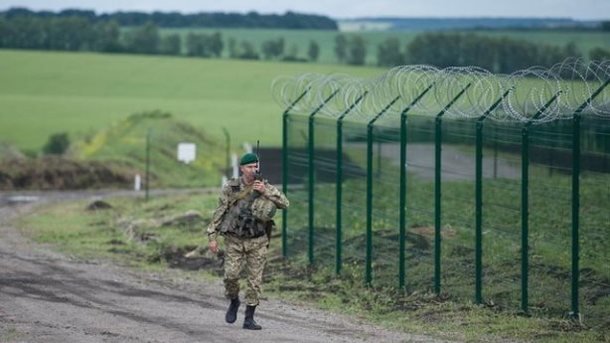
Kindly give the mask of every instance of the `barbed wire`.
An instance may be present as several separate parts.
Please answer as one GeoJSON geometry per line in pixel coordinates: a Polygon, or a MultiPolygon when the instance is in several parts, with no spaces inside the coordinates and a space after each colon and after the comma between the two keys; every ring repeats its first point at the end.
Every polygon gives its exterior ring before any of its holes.
{"type": "Polygon", "coordinates": [[[472,119],[479,118],[495,104],[500,103],[487,115],[491,120],[539,123],[569,118],[581,107],[583,113],[610,118],[610,86],[598,91],[610,78],[610,61],[585,61],[581,59],[568,59],[549,68],[535,67],[519,70],[510,74],[495,74],[480,67],[450,67],[441,69],[426,65],[408,65],[395,67],[374,78],[362,78],[341,74],[326,74],[308,73],[293,77],[283,76],[276,78],[271,85],[272,96],[279,105],[286,109],[300,97],[299,101],[290,109],[290,113],[309,114],[316,112],[320,115],[335,118],[343,114],[351,107],[350,120],[368,121],[386,108],[384,118],[395,119],[410,105],[409,113],[435,116],[442,112],[445,117],[472,119]]]}

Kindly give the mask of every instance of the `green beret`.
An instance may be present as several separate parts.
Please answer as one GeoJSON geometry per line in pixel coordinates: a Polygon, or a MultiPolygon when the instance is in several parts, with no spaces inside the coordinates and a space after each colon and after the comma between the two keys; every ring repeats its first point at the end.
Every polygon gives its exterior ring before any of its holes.
{"type": "Polygon", "coordinates": [[[253,153],[247,153],[243,155],[240,160],[240,165],[245,165],[257,162],[259,161],[257,155],[253,153]]]}

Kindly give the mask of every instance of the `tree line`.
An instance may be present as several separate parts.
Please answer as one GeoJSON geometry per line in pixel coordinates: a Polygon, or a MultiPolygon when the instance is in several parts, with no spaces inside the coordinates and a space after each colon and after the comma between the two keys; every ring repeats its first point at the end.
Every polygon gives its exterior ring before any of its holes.
{"type": "MultiPolygon", "coordinates": [[[[306,53],[300,53],[298,44],[288,45],[282,37],[263,41],[259,48],[249,41],[230,38],[225,41],[219,32],[210,34],[189,32],[185,37],[177,33],[161,35],[159,26],[151,21],[139,26],[122,29],[120,24],[113,20],[92,23],[81,16],[49,17],[36,17],[18,16],[11,19],[0,18],[0,48],[54,50],[149,54],[182,55],[197,57],[222,57],[226,48],[230,58],[293,61],[317,61],[321,51],[320,44],[310,40],[306,53]]],[[[495,38],[471,34],[449,33],[422,33],[407,43],[401,43],[397,37],[388,38],[376,46],[376,64],[388,67],[406,64],[430,64],[441,68],[451,66],[479,66],[497,73],[508,73],[535,65],[548,67],[569,57],[582,57],[573,42],[562,46],[539,44],[504,37],[495,38]]],[[[333,51],[338,62],[353,65],[365,65],[370,46],[360,34],[339,34],[335,36],[333,51]]],[[[595,60],[610,59],[610,51],[599,47],[591,50],[588,57],[595,60]]]]}
{"type": "MultiPolygon", "coordinates": [[[[583,57],[573,41],[563,46],[540,44],[505,37],[495,38],[473,34],[449,33],[422,33],[406,44],[402,45],[399,39],[394,37],[389,38],[378,44],[376,53],[377,65],[388,67],[407,64],[427,64],[441,68],[453,66],[478,66],[496,73],[508,73],[533,66],[549,67],[570,57],[583,57]]],[[[354,65],[364,65],[368,54],[367,45],[364,38],[358,35],[347,36],[340,34],[335,37],[335,54],[339,62],[354,65]]],[[[610,59],[610,51],[599,47],[589,50],[589,58],[593,60],[610,59]]]]}
{"type": "Polygon", "coordinates": [[[0,17],[9,20],[22,17],[47,19],[56,18],[81,18],[88,22],[93,23],[114,21],[121,26],[141,26],[151,22],[159,27],[178,28],[190,27],[221,28],[271,28],[294,29],[313,29],[334,30],[338,29],[337,23],[330,18],[325,16],[297,13],[289,11],[282,15],[274,14],[260,14],[253,11],[245,14],[217,12],[204,12],[192,14],[182,14],[178,12],[156,12],[150,13],[133,11],[125,12],[118,12],[107,14],[97,14],[91,10],[68,9],[56,13],[48,11],[34,11],[24,8],[13,8],[0,13],[0,17]]]}

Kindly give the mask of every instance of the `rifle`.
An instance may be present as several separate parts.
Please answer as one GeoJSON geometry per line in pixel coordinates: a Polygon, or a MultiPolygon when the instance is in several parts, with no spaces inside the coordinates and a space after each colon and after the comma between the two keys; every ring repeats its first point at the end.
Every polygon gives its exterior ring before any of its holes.
{"type": "Polygon", "coordinates": [[[259,140],[257,140],[256,151],[256,155],[258,158],[258,167],[256,171],[255,172],[255,180],[259,181],[263,181],[263,177],[261,171],[261,160],[259,150],[259,140]]]}

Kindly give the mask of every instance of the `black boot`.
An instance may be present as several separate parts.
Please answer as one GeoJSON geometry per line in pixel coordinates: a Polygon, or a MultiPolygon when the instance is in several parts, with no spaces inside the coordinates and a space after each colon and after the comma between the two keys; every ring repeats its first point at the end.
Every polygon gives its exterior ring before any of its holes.
{"type": "Polygon", "coordinates": [[[227,323],[233,323],[236,321],[237,317],[237,312],[240,305],[240,301],[238,297],[237,298],[231,299],[231,302],[225,316],[225,319],[227,323]]]}
{"type": "Polygon", "coordinates": [[[256,306],[253,306],[247,305],[245,313],[245,320],[243,326],[244,329],[255,330],[260,330],[263,328],[255,322],[254,318],[253,318],[256,306]]]}

